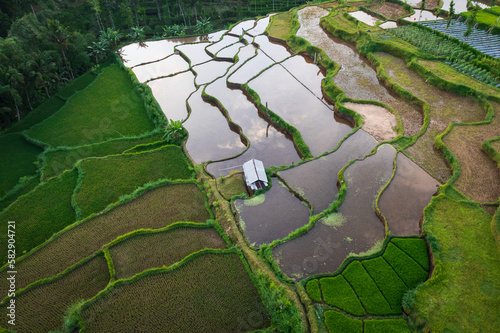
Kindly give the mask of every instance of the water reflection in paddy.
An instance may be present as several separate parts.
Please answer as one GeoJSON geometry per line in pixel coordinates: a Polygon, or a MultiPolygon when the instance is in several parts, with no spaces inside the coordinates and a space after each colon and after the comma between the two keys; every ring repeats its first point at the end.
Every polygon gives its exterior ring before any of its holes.
{"type": "Polygon", "coordinates": [[[228,77],[228,81],[234,83],[242,84],[246,83],[253,77],[266,68],[272,65],[274,62],[261,51],[257,49],[257,55],[253,57],[246,62],[240,66],[228,77]]]}
{"type": "MultiPolygon", "coordinates": [[[[144,63],[162,59],[172,54],[175,46],[181,43],[178,39],[166,39],[165,40],[146,42],[129,44],[120,49],[120,55],[124,64],[128,67],[132,67],[144,63]]],[[[197,39],[193,37],[193,42],[197,39]]]]}
{"type": "Polygon", "coordinates": [[[194,74],[190,71],[181,73],[171,77],[153,80],[148,82],[148,86],[150,87],[155,98],[168,119],[177,120],[184,120],[187,116],[187,112],[186,101],[190,94],[196,90],[194,83],[194,74]]]}
{"type": "Polygon", "coordinates": [[[211,104],[204,102],[201,97],[202,89],[200,88],[189,97],[188,101],[191,111],[189,118],[183,124],[189,134],[186,144],[186,149],[193,160],[196,164],[200,164],[209,160],[216,160],[231,157],[243,151],[246,147],[242,142],[238,133],[230,130],[227,120],[218,108],[211,104]]]}
{"type": "Polygon", "coordinates": [[[420,229],[419,224],[423,211],[424,207],[428,205],[433,195],[436,191],[439,183],[426,172],[402,153],[399,153],[397,159],[397,166],[396,175],[382,195],[379,202],[379,208],[386,219],[388,224],[388,228],[392,235],[400,236],[415,235],[420,235],[420,229]]]}
{"type": "Polygon", "coordinates": [[[256,24],[254,28],[247,31],[247,34],[254,36],[262,34],[266,31],[265,30],[269,24],[271,16],[275,14],[272,14],[264,18],[259,19],[256,24]]]}
{"type": "Polygon", "coordinates": [[[284,68],[299,81],[304,85],[317,97],[321,99],[323,98],[323,95],[321,87],[321,83],[324,78],[326,73],[322,71],[319,67],[314,64],[312,59],[300,55],[296,55],[280,63],[284,68]]]}
{"type": "Polygon", "coordinates": [[[234,203],[239,216],[239,222],[249,242],[253,246],[257,247],[265,243],[270,243],[274,240],[283,238],[293,231],[308,223],[309,215],[309,208],[289,192],[276,178],[272,178],[272,188],[263,194],[250,199],[238,199],[234,203]]]}
{"type": "Polygon", "coordinates": [[[363,11],[354,11],[356,12],[351,12],[348,14],[360,21],[368,25],[374,26],[377,21],[380,21],[380,19],[369,14],[363,11]]]}
{"type": "Polygon", "coordinates": [[[334,82],[345,92],[348,97],[358,99],[379,101],[387,104],[400,113],[403,121],[405,131],[405,135],[413,135],[420,131],[423,121],[421,110],[404,99],[398,96],[380,83],[376,75],[376,72],[366,60],[360,56],[358,51],[353,47],[342,40],[332,37],[325,33],[319,25],[320,18],[328,14],[327,10],[314,6],[310,6],[298,11],[300,27],[296,35],[309,41],[313,45],[319,47],[324,50],[331,59],[340,64],[343,68],[334,76],[334,82]]]}
{"type": "Polygon", "coordinates": [[[388,145],[382,145],[376,154],[353,164],[346,170],[347,196],[337,212],[317,222],[315,226],[305,234],[273,249],[273,254],[283,272],[292,278],[299,280],[315,274],[333,272],[337,270],[349,253],[360,253],[369,250],[377,244],[381,244],[385,236],[384,225],[375,214],[373,206],[378,193],[391,177],[393,170],[393,162],[395,154],[395,149],[388,145]]]}
{"type": "Polygon", "coordinates": [[[239,49],[245,45],[245,44],[238,42],[237,42],[219,51],[216,56],[219,58],[234,58],[237,53],[238,53],[239,49]]]}
{"type": "Polygon", "coordinates": [[[222,39],[219,41],[207,46],[206,49],[209,52],[214,55],[222,49],[239,41],[238,37],[228,35],[224,35],[222,39]]]}
{"type": "Polygon", "coordinates": [[[255,20],[247,20],[240,22],[233,27],[233,28],[228,32],[239,36],[244,34],[242,32],[250,29],[253,28],[255,24],[255,20]]]}
{"type": "Polygon", "coordinates": [[[200,85],[208,83],[219,77],[224,76],[229,67],[234,63],[226,61],[212,61],[214,60],[207,62],[193,67],[193,69],[197,74],[195,81],[196,85],[200,85]]]}
{"type": "Polygon", "coordinates": [[[192,66],[208,61],[212,59],[207,53],[204,48],[210,44],[204,43],[197,43],[193,44],[185,44],[177,46],[176,49],[183,53],[190,61],[191,65],[192,66]]]}
{"type": "Polygon", "coordinates": [[[328,155],[287,170],[281,171],[278,174],[285,180],[288,185],[307,199],[313,205],[313,214],[317,214],[328,208],[328,207],[336,198],[338,192],[337,185],[339,171],[353,159],[361,158],[372,150],[376,146],[377,141],[363,130],[359,130],[344,141],[338,150],[328,155]]]}
{"type": "Polygon", "coordinates": [[[257,77],[253,79],[248,83],[251,89],[257,92],[263,104],[268,103],[269,109],[276,113],[288,123],[298,129],[313,155],[318,155],[324,152],[333,150],[341,139],[351,130],[349,126],[339,123],[335,120],[333,111],[287,72],[281,65],[275,65],[268,69],[257,77]]]}
{"type": "Polygon", "coordinates": [[[254,43],[258,44],[260,49],[275,62],[279,62],[293,55],[282,45],[277,43],[271,42],[267,36],[263,35],[259,35],[254,38],[254,43]]]}
{"type": "Polygon", "coordinates": [[[414,9],[415,13],[413,15],[403,18],[408,21],[415,22],[433,20],[438,20],[443,19],[437,17],[430,11],[424,10],[414,9]]]}
{"type": "Polygon", "coordinates": [[[216,177],[221,175],[226,176],[232,170],[237,169],[242,170],[242,164],[252,158],[256,158],[262,161],[266,167],[273,165],[288,165],[299,161],[300,158],[295,148],[290,136],[284,134],[271,125],[261,116],[253,103],[245,96],[241,90],[227,88],[225,78],[221,78],[207,86],[205,93],[216,98],[224,106],[233,122],[239,125],[243,132],[250,142],[250,147],[245,153],[233,159],[212,163],[207,166],[207,171],[216,177]]]}
{"type": "Polygon", "coordinates": [[[165,59],[159,61],[137,66],[132,69],[138,80],[143,83],[151,79],[163,76],[166,76],[185,71],[189,68],[189,64],[179,55],[173,54],[165,59]]]}

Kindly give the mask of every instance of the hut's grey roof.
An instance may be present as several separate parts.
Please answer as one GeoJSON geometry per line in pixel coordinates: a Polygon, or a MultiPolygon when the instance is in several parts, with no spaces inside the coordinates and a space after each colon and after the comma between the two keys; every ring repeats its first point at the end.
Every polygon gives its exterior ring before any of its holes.
{"type": "Polygon", "coordinates": [[[254,159],[251,159],[243,164],[243,170],[245,175],[245,179],[248,186],[249,186],[259,180],[265,182],[267,186],[267,175],[266,175],[264,166],[262,161],[254,159]]]}

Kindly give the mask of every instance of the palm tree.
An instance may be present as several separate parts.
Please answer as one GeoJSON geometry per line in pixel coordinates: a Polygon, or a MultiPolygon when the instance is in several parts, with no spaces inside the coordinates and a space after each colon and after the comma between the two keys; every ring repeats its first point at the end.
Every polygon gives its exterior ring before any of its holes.
{"type": "Polygon", "coordinates": [[[67,49],[71,39],[75,34],[75,32],[70,32],[68,27],[63,28],[59,21],[55,20],[47,19],[47,28],[45,34],[51,42],[57,44],[60,48],[64,61],[66,67],[70,71],[71,79],[75,79],[73,73],[67,59],[65,52],[67,49]]]}
{"type": "Polygon", "coordinates": [[[123,36],[124,35],[119,32],[119,30],[114,30],[110,28],[106,28],[108,29],[101,31],[100,40],[108,44],[110,49],[114,50],[118,47],[118,43],[123,36]]]}
{"type": "Polygon", "coordinates": [[[95,58],[95,61],[97,65],[103,57],[104,58],[107,53],[108,53],[109,49],[109,45],[106,43],[102,41],[97,41],[99,42],[92,42],[92,44],[87,47],[89,50],[89,55],[95,58]]]}
{"type": "Polygon", "coordinates": [[[9,66],[5,74],[6,79],[8,83],[7,90],[10,94],[13,100],[16,110],[16,114],[19,123],[20,120],[20,113],[19,106],[22,102],[21,98],[18,91],[19,87],[24,83],[24,78],[21,73],[16,70],[13,66],[9,66]]]}
{"type": "Polygon", "coordinates": [[[132,31],[128,36],[134,40],[138,40],[141,41],[145,38],[144,29],[145,28],[140,27],[136,26],[138,27],[132,27],[131,29],[132,31]]]}
{"type": "Polygon", "coordinates": [[[212,30],[212,26],[210,20],[210,18],[205,17],[201,17],[199,21],[198,19],[196,22],[196,33],[204,35],[211,31],[212,30]]]}

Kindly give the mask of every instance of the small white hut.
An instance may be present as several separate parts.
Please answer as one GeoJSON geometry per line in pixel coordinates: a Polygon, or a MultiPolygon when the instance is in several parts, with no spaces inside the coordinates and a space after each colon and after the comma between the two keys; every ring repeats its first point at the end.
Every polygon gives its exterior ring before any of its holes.
{"type": "Polygon", "coordinates": [[[255,190],[261,189],[268,186],[268,181],[264,166],[262,161],[254,159],[251,159],[243,164],[243,168],[246,184],[250,189],[255,190]]]}

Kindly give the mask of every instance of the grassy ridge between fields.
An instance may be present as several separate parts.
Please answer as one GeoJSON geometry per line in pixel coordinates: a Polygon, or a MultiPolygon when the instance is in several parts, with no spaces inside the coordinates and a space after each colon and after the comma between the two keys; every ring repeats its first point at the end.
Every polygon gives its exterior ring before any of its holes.
{"type": "Polygon", "coordinates": [[[141,234],[120,243],[109,248],[110,255],[113,261],[116,279],[127,279],[147,269],[165,266],[169,266],[181,260],[188,255],[206,248],[219,249],[223,249],[227,247],[226,243],[216,230],[212,228],[192,228],[178,228],[164,232],[160,232],[145,234],[141,234]]]}
{"type": "MultiPolygon", "coordinates": [[[[38,331],[49,331],[61,326],[64,310],[74,303],[79,303],[80,299],[91,299],[110,282],[120,278],[120,267],[125,268],[126,272],[136,271],[127,278],[148,269],[169,266],[191,254],[207,248],[226,248],[229,242],[219,225],[214,222],[207,224],[180,222],[158,230],[137,230],[119,237],[103,247],[103,251],[100,251],[68,268],[63,272],[55,276],[43,279],[31,284],[27,287],[17,291],[15,300],[18,307],[23,307],[23,314],[17,318],[16,328],[21,332],[30,332],[34,329],[38,331]],[[82,284],[88,284],[85,290],[79,290],[82,284]],[[117,275],[113,267],[117,267],[117,275]],[[59,306],[49,306],[53,303],[59,306]],[[162,251],[157,250],[163,247],[162,251]]],[[[10,303],[10,299],[6,299],[0,308],[0,312],[8,312],[6,308],[10,303]]],[[[6,315],[0,326],[8,327],[7,322],[6,315]]]]}

